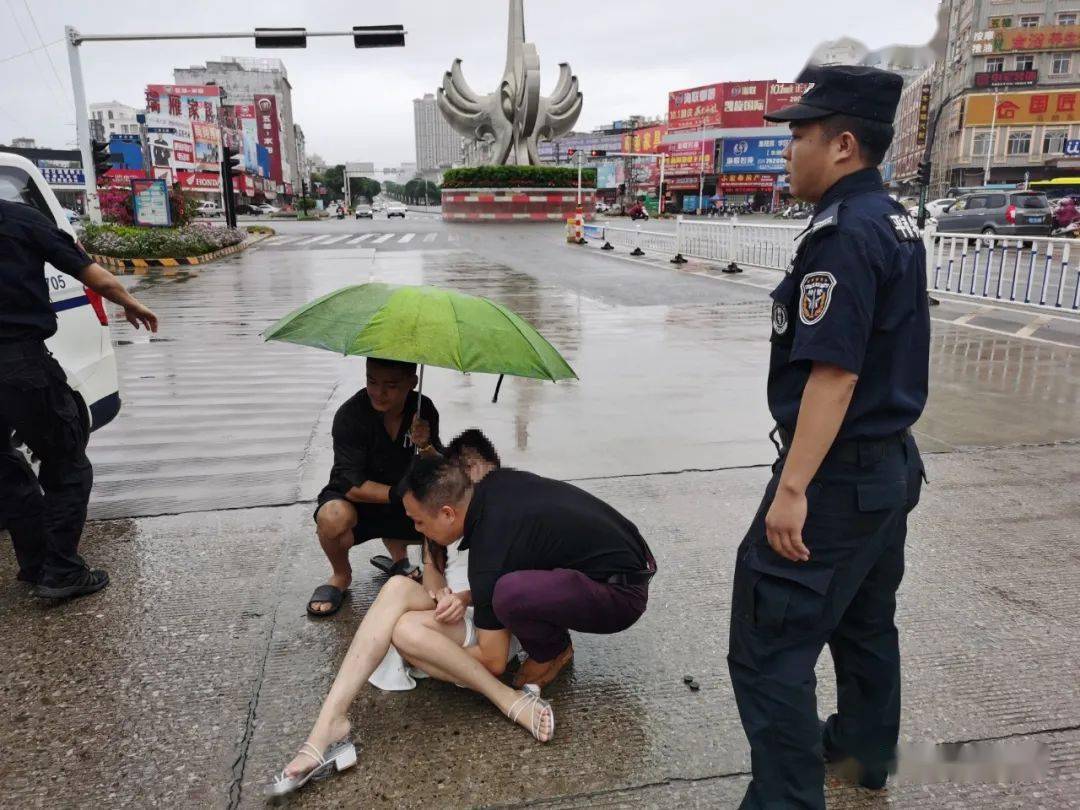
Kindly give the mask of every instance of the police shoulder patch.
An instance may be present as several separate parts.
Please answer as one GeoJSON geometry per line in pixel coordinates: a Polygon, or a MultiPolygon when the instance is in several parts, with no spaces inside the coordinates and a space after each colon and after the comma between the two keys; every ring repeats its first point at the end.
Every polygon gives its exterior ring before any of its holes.
{"type": "Polygon", "coordinates": [[[800,286],[799,316],[802,323],[809,326],[818,323],[825,315],[831,303],[832,294],[837,282],[835,278],[830,272],[809,272],[803,279],[800,286]]]}
{"type": "Polygon", "coordinates": [[[914,220],[906,214],[897,214],[887,214],[886,218],[896,234],[899,241],[906,242],[920,241],[921,237],[918,228],[914,220]]]}
{"type": "Polygon", "coordinates": [[[772,322],[773,332],[778,336],[784,335],[787,331],[789,323],[787,309],[785,305],[779,301],[774,301],[772,309],[772,322]]]}

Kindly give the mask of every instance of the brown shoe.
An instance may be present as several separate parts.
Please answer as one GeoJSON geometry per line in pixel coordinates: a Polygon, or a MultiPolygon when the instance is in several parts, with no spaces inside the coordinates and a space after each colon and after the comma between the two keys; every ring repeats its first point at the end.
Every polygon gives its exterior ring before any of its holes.
{"type": "Polygon", "coordinates": [[[537,662],[530,658],[525,661],[514,677],[513,684],[515,688],[521,689],[527,684],[533,684],[540,688],[544,688],[556,678],[565,666],[572,661],[574,653],[572,642],[567,648],[552,660],[545,662],[537,662]]]}

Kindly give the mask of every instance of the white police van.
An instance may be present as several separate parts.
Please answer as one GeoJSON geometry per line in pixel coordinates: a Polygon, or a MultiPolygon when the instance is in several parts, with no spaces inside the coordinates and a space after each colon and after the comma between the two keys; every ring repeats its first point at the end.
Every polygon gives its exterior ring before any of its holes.
{"type": "MultiPolygon", "coordinates": [[[[57,315],[58,327],[56,334],[45,343],[65,372],[91,430],[97,430],[115,418],[120,408],[117,368],[104,300],[76,280],[46,263],[45,270],[53,308],[57,315]]],[[[75,232],[56,197],[33,162],[15,154],[0,152],[0,198],[33,206],[63,230],[75,237],[75,232]]]]}

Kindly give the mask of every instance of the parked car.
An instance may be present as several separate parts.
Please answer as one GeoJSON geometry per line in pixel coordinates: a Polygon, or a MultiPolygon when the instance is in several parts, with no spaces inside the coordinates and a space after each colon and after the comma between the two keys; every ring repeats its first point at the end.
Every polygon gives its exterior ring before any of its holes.
{"type": "Polygon", "coordinates": [[[355,207],[355,218],[359,219],[363,218],[374,219],[374,211],[371,205],[360,204],[355,207]]]}
{"type": "Polygon", "coordinates": [[[278,213],[281,209],[268,203],[263,203],[254,207],[258,213],[268,216],[278,213]]]}
{"type": "MultiPolygon", "coordinates": [[[[91,430],[97,430],[115,418],[121,406],[116,361],[111,340],[105,303],[98,294],[86,288],[73,278],[46,264],[45,275],[53,308],[57,315],[57,333],[45,343],[64,370],[69,383],[76,393],[80,409],[91,430]]],[[[8,153],[0,153],[0,198],[34,207],[75,239],[77,234],[56,197],[35,165],[23,157],[8,153]]]]}
{"type": "Polygon", "coordinates": [[[260,213],[257,207],[248,203],[237,203],[236,208],[236,213],[239,215],[251,215],[260,213]]]}
{"type": "MultiPolygon", "coordinates": [[[[933,218],[937,218],[956,202],[956,198],[946,197],[927,202],[926,207],[927,215],[933,218]]],[[[918,202],[907,210],[912,217],[916,217],[918,213],[918,202]]]]}
{"type": "Polygon", "coordinates": [[[223,210],[216,202],[210,201],[204,201],[197,206],[197,215],[201,217],[214,217],[223,215],[223,210]]]}
{"type": "Polygon", "coordinates": [[[610,210],[610,206],[606,202],[602,201],[597,201],[595,204],[595,209],[596,213],[606,213],[610,210]]]}
{"type": "Polygon", "coordinates": [[[964,195],[937,218],[937,231],[944,233],[979,233],[989,235],[1018,236],[1048,236],[1051,231],[1051,212],[1047,196],[1040,192],[1025,191],[1005,192],[990,191],[964,195]]]}
{"type": "Polygon", "coordinates": [[[387,219],[397,216],[404,219],[406,215],[406,207],[400,203],[391,203],[386,207],[387,219]]]}

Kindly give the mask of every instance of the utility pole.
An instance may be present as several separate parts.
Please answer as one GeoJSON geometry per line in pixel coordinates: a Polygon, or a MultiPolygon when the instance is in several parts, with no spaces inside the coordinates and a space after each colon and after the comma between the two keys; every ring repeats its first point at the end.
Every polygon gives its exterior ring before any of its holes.
{"type": "Polygon", "coordinates": [[[697,200],[697,208],[696,213],[700,216],[702,212],[702,202],[704,183],[705,141],[703,137],[704,129],[704,121],[701,125],[700,137],[699,176],[699,194],[697,200]]]}
{"type": "Polygon", "coordinates": [[[993,99],[993,107],[989,142],[984,169],[983,185],[988,187],[990,179],[991,161],[996,146],[995,141],[996,114],[998,106],[998,101],[999,95],[995,91],[993,99]]]}

